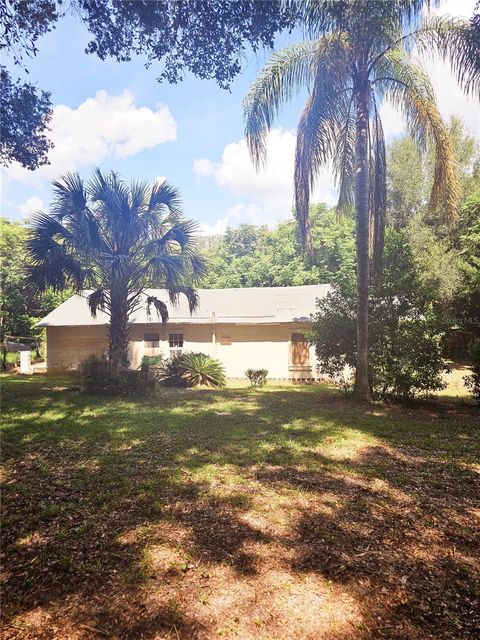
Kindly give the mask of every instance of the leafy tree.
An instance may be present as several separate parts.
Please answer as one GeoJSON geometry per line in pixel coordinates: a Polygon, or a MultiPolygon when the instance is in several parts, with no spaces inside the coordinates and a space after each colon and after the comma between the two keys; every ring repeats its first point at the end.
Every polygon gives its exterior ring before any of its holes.
{"type": "Polygon", "coordinates": [[[472,394],[480,404],[480,338],[477,338],[470,347],[469,353],[472,363],[472,374],[464,377],[466,385],[470,390],[472,394]]]}
{"type": "Polygon", "coordinates": [[[24,225],[1,218],[0,223],[0,294],[3,330],[6,334],[21,336],[32,336],[32,310],[37,304],[36,298],[25,284],[23,269],[24,265],[26,229],[24,225]]]}
{"type": "MultiPolygon", "coordinates": [[[[15,160],[23,166],[32,170],[48,162],[47,154],[52,145],[46,135],[52,112],[49,92],[41,91],[32,83],[12,79],[10,72],[2,65],[0,69],[0,76],[2,93],[1,113],[0,161],[5,167],[15,160]]],[[[58,18],[57,3],[53,0],[0,0],[0,51],[11,55],[15,64],[24,68],[24,56],[31,57],[37,54],[37,39],[50,30],[58,18]]]]}
{"type": "Polygon", "coordinates": [[[404,228],[414,216],[421,211],[427,200],[428,196],[425,189],[426,171],[425,162],[421,155],[415,142],[409,135],[393,141],[387,148],[387,221],[398,229],[404,228]]]}
{"type": "MultiPolygon", "coordinates": [[[[103,60],[110,56],[121,62],[129,60],[135,55],[147,56],[147,67],[163,60],[164,66],[158,79],[176,83],[189,71],[201,78],[212,78],[225,89],[239,72],[247,48],[273,47],[274,35],[282,29],[294,27],[296,7],[285,8],[279,0],[260,2],[256,0],[236,0],[232,3],[221,0],[158,0],[154,1],[74,0],[68,3],[61,0],[0,0],[0,49],[3,54],[10,54],[14,62],[27,72],[25,59],[37,55],[38,38],[52,30],[69,8],[83,22],[93,35],[85,53],[94,53],[103,60]]],[[[47,140],[48,125],[51,115],[50,93],[38,89],[34,84],[13,79],[5,67],[1,67],[2,99],[2,123],[0,147],[1,164],[8,165],[15,161],[32,170],[48,162],[47,156],[51,143],[47,140]]]]}
{"type": "Polygon", "coordinates": [[[281,222],[275,229],[269,231],[265,226],[242,225],[237,229],[227,231],[224,236],[204,240],[203,244],[205,253],[209,261],[209,269],[202,286],[209,288],[278,286],[290,286],[331,282],[333,278],[354,264],[354,228],[352,220],[348,218],[338,218],[334,211],[329,211],[325,205],[313,205],[311,214],[314,242],[315,265],[308,264],[299,241],[297,225],[294,220],[281,222]]]}
{"type": "MultiPolygon", "coordinates": [[[[415,265],[408,243],[402,233],[389,229],[386,234],[383,269],[379,280],[375,281],[370,299],[370,344],[369,383],[373,394],[381,398],[394,397],[408,397],[424,394],[443,387],[442,372],[447,369],[442,353],[442,339],[450,324],[444,313],[438,313],[430,290],[423,287],[420,275],[415,265]]],[[[349,369],[353,370],[356,360],[356,329],[355,275],[352,270],[349,281],[344,278],[334,285],[334,290],[318,303],[318,310],[313,323],[310,338],[315,347],[321,371],[333,377],[341,379],[349,369]]]]}
{"type": "Polygon", "coordinates": [[[0,75],[2,95],[1,106],[0,159],[1,165],[8,166],[13,161],[18,161],[23,167],[33,170],[40,166],[48,163],[48,151],[53,146],[46,136],[52,112],[49,92],[39,91],[33,84],[19,81],[14,82],[3,65],[0,69],[0,75]]]}
{"type": "Polygon", "coordinates": [[[87,47],[87,52],[96,54],[102,59],[111,56],[118,61],[130,60],[133,55],[147,56],[148,66],[163,60],[163,69],[158,78],[176,84],[188,71],[203,79],[215,79],[221,87],[227,88],[232,80],[239,72],[248,44],[256,51],[260,47],[273,47],[274,35],[284,28],[293,28],[297,11],[295,6],[289,7],[279,0],[260,2],[256,0],[236,0],[232,3],[221,0],[198,0],[193,3],[188,0],[127,1],[119,2],[112,0],[76,0],[76,7],[94,38],[87,47]]]}
{"type": "Polygon", "coordinates": [[[459,234],[459,253],[462,260],[461,268],[463,273],[462,287],[455,300],[455,314],[462,326],[469,332],[475,336],[480,337],[480,185],[479,188],[468,196],[463,203],[460,217],[459,234]]]}
{"type": "Polygon", "coordinates": [[[397,228],[405,230],[423,284],[435,292],[437,301],[456,317],[460,329],[476,334],[475,328],[480,322],[480,283],[478,277],[480,266],[477,257],[480,253],[480,244],[478,239],[480,179],[480,144],[466,130],[460,119],[452,117],[449,130],[459,175],[461,196],[460,215],[456,221],[446,222],[443,217],[430,215],[427,207],[428,191],[433,180],[434,158],[431,150],[422,158],[416,153],[413,140],[407,136],[394,141],[387,150],[389,160],[387,188],[388,221],[397,228]]]}
{"type": "Polygon", "coordinates": [[[26,336],[41,337],[41,330],[34,327],[37,321],[51,311],[73,293],[69,290],[61,293],[56,293],[49,289],[39,295],[25,280],[26,254],[26,244],[28,236],[28,230],[26,225],[0,217],[0,303],[3,329],[6,334],[17,336],[26,336]]]}
{"type": "Polygon", "coordinates": [[[129,316],[142,304],[146,303],[148,311],[152,305],[165,323],[168,318],[167,306],[163,300],[145,294],[145,287],[166,287],[173,302],[182,294],[186,295],[191,311],[197,306],[197,293],[192,287],[204,273],[204,263],[197,254],[194,240],[195,224],[185,219],[181,211],[178,191],[165,182],[155,184],[151,187],[144,183],[134,182],[127,186],[115,172],[104,175],[97,169],[92,179],[86,183],[78,174],[68,174],[59,181],[53,181],[54,200],[49,213],[37,214],[31,225],[32,236],[28,241],[28,256],[32,265],[29,269],[29,282],[40,291],[50,286],[57,292],[71,286],[78,292],[88,289],[94,290],[86,294],[93,317],[100,308],[109,314],[109,360],[112,373],[115,377],[128,363],[129,316]]]}
{"type": "Polygon", "coordinates": [[[339,209],[355,205],[357,266],[357,357],[354,395],[360,399],[368,399],[368,322],[369,240],[373,238],[373,261],[377,276],[380,266],[385,222],[386,188],[386,158],[384,138],[378,107],[383,98],[389,98],[405,115],[409,129],[418,146],[423,149],[427,140],[434,141],[436,155],[434,179],[430,200],[432,208],[455,216],[458,203],[458,183],[450,140],[435,103],[434,92],[425,72],[412,61],[408,50],[414,43],[422,50],[435,48],[451,58],[456,75],[466,90],[475,91],[480,85],[480,73],[471,39],[472,25],[467,21],[432,17],[407,33],[407,29],[418,20],[424,2],[420,0],[393,0],[389,2],[358,0],[335,2],[331,0],[312,0],[304,4],[303,19],[314,39],[294,45],[275,54],[252,87],[245,100],[246,137],[253,160],[258,167],[265,159],[267,132],[280,108],[302,86],[312,87],[298,125],[295,164],[295,214],[299,221],[308,254],[313,259],[311,222],[309,216],[309,197],[317,173],[326,163],[332,161],[339,193],[339,209]]]}

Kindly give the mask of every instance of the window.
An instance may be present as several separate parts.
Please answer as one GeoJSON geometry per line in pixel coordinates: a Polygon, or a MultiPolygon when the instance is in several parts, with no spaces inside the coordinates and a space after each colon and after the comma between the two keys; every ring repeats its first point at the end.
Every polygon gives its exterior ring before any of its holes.
{"type": "Polygon", "coordinates": [[[144,346],[147,348],[158,348],[159,346],[159,342],[160,338],[159,333],[145,333],[144,336],[144,346]]]}
{"type": "Polygon", "coordinates": [[[178,333],[172,333],[174,334],[169,334],[169,345],[170,349],[179,349],[183,348],[183,334],[178,333]]]}

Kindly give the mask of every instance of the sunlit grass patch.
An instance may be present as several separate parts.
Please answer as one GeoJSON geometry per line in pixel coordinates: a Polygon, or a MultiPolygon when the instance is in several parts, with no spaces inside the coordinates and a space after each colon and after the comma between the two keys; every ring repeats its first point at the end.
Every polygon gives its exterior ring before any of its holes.
{"type": "Polygon", "coordinates": [[[47,639],[51,624],[70,631],[93,619],[113,637],[177,637],[214,637],[267,638],[295,637],[295,630],[309,628],[313,637],[381,638],[386,628],[414,629],[417,637],[440,637],[439,630],[459,631],[452,619],[471,629],[472,585],[477,578],[474,540],[478,532],[477,477],[479,413],[463,405],[360,406],[323,386],[268,385],[259,391],[238,384],[222,390],[165,391],[150,397],[106,398],[81,395],[69,381],[3,379],[4,465],[3,517],[6,587],[6,616],[20,627],[42,606],[48,615],[34,638],[47,639]],[[419,605],[433,608],[432,618],[415,618],[419,605]],[[439,606],[435,596],[447,590],[446,609],[439,606]],[[121,616],[135,622],[120,629],[121,616]]]}

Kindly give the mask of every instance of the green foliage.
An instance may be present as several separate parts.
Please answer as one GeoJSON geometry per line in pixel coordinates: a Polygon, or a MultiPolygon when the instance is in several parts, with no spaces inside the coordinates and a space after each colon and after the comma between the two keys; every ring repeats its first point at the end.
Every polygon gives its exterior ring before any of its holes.
{"type": "Polygon", "coordinates": [[[460,290],[462,285],[463,273],[463,261],[457,248],[453,245],[452,238],[440,235],[436,229],[426,223],[423,215],[419,214],[411,219],[406,229],[406,233],[422,286],[430,290],[432,297],[446,308],[452,303],[460,290]]]}
{"type": "Polygon", "coordinates": [[[156,373],[156,379],[162,384],[166,386],[179,387],[187,387],[186,371],[185,364],[185,353],[180,353],[167,359],[156,373]]]}
{"type": "Polygon", "coordinates": [[[293,286],[309,284],[328,283],[345,271],[350,270],[354,263],[354,222],[348,217],[340,218],[333,210],[329,210],[325,205],[314,205],[311,210],[314,240],[315,265],[308,264],[298,237],[298,229],[294,220],[281,222],[273,231],[264,226],[242,225],[236,229],[228,229],[224,236],[203,239],[204,252],[208,260],[209,266],[208,272],[202,283],[205,288],[280,286],[293,286]]]}
{"type": "Polygon", "coordinates": [[[118,375],[113,372],[110,363],[107,358],[103,357],[91,356],[81,363],[78,371],[81,382],[81,388],[84,393],[91,394],[114,395],[140,394],[145,393],[153,388],[154,384],[154,380],[148,377],[145,371],[124,370],[118,375]]]}
{"type": "Polygon", "coordinates": [[[297,11],[294,5],[288,6],[279,0],[260,2],[256,0],[242,0],[231,3],[220,0],[210,0],[206,2],[117,2],[113,0],[100,0],[94,3],[83,0],[78,3],[81,15],[93,37],[87,48],[87,52],[96,53],[102,60],[111,55],[118,61],[130,60],[133,55],[147,56],[148,64],[162,64],[158,79],[174,83],[179,82],[187,71],[202,79],[213,78],[223,87],[228,87],[232,79],[239,73],[246,48],[272,47],[275,34],[282,29],[293,26],[297,11]]]}
{"type": "Polygon", "coordinates": [[[480,338],[474,341],[469,350],[469,354],[472,364],[472,374],[464,377],[465,384],[470,390],[472,394],[478,401],[480,404],[480,338]]]}
{"type": "Polygon", "coordinates": [[[221,387],[225,386],[226,382],[225,372],[222,364],[217,360],[205,354],[192,352],[178,354],[168,359],[160,368],[157,375],[157,379],[166,386],[193,387],[201,385],[213,387],[221,387]]]}
{"type": "Polygon", "coordinates": [[[99,309],[109,312],[109,361],[112,368],[118,371],[128,366],[128,323],[131,312],[145,304],[148,314],[152,307],[165,323],[169,317],[166,302],[144,292],[146,287],[165,288],[173,302],[182,294],[187,298],[191,311],[198,305],[198,295],[193,287],[205,271],[204,262],[196,252],[195,232],[196,225],[182,216],[179,192],[166,182],[156,182],[152,185],[133,181],[128,185],[114,172],[103,175],[98,168],[87,183],[77,174],[67,174],[53,184],[54,198],[48,213],[39,212],[31,221],[31,233],[27,243],[27,256],[30,262],[27,272],[28,283],[34,290],[43,291],[49,287],[58,292],[72,286],[77,291],[88,289],[94,290],[88,295],[88,302],[93,318],[99,309]]]}
{"type": "Polygon", "coordinates": [[[164,361],[164,358],[162,354],[158,354],[153,356],[149,356],[143,355],[141,363],[141,371],[149,371],[150,367],[155,366],[162,365],[164,361]]]}
{"type": "Polygon", "coordinates": [[[33,170],[44,164],[48,163],[48,152],[53,145],[47,138],[46,133],[52,114],[50,94],[46,92],[38,90],[34,84],[18,80],[12,81],[10,73],[1,65],[0,72],[2,90],[1,111],[0,160],[1,165],[7,166],[15,161],[25,168],[33,170]]]}
{"type": "Polygon", "coordinates": [[[431,216],[427,210],[426,203],[433,178],[434,166],[434,154],[431,148],[421,161],[412,140],[407,136],[393,142],[388,149],[388,220],[398,229],[405,229],[422,285],[428,288],[439,304],[457,319],[459,329],[478,334],[480,319],[480,146],[477,140],[470,135],[460,119],[452,117],[449,130],[460,180],[462,197],[458,221],[449,221],[443,211],[437,216],[431,216]]]}
{"type": "Polygon", "coordinates": [[[71,295],[73,291],[69,289],[61,293],[54,293],[51,288],[47,288],[45,292],[39,293],[32,289],[25,280],[27,228],[24,224],[0,218],[0,303],[3,322],[2,328],[5,333],[16,336],[31,336],[41,339],[43,331],[34,327],[39,318],[43,317],[71,295]]]}
{"type": "MultiPolygon", "coordinates": [[[[442,353],[442,339],[449,324],[443,314],[437,313],[429,290],[423,286],[404,234],[389,229],[386,236],[384,266],[381,280],[373,285],[369,309],[370,329],[370,361],[369,380],[372,391],[379,397],[409,397],[426,394],[444,386],[441,374],[447,368],[442,353]]],[[[355,367],[356,355],[356,302],[354,273],[349,280],[341,280],[327,297],[319,302],[310,337],[315,346],[320,365],[320,370],[330,376],[341,380],[355,367]]]]}
{"type": "Polygon", "coordinates": [[[203,385],[217,387],[223,387],[226,383],[225,371],[223,365],[217,360],[203,353],[186,353],[184,357],[185,371],[185,376],[187,380],[187,386],[192,387],[203,385]]]}
{"type": "Polygon", "coordinates": [[[268,370],[264,369],[252,369],[250,368],[245,371],[245,375],[250,382],[252,387],[263,387],[267,382],[268,370]]]}

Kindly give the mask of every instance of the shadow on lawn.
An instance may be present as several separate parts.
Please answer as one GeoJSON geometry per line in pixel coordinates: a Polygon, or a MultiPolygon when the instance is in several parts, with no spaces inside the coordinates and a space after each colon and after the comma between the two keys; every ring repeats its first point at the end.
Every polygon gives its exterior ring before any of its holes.
{"type": "Polygon", "coordinates": [[[336,396],[301,387],[257,393],[240,390],[171,393],[147,400],[88,398],[67,390],[42,390],[32,386],[22,390],[22,414],[12,397],[3,410],[10,425],[4,438],[4,458],[9,472],[3,493],[4,614],[7,626],[19,615],[48,604],[53,619],[59,613],[88,637],[95,627],[113,638],[210,637],[215,633],[197,616],[196,607],[177,602],[176,590],[189,580],[190,564],[227,566],[240,584],[267,571],[257,549],[273,544],[279,552],[276,562],[291,574],[318,574],[349,592],[360,607],[364,626],[347,633],[332,633],[331,638],[475,638],[478,631],[478,534],[471,512],[478,504],[478,476],[462,463],[471,459],[473,432],[466,421],[442,420],[440,425],[436,414],[425,414],[417,426],[412,416],[400,411],[357,407],[336,396]],[[270,493],[301,492],[304,500],[291,499],[292,524],[284,533],[266,532],[242,517],[251,511],[251,495],[261,489],[270,493]],[[315,448],[336,445],[354,429],[363,444],[347,458],[339,460],[315,448]],[[163,545],[171,554],[157,567],[145,552],[153,544],[163,545]],[[165,592],[164,600],[147,608],[145,587],[154,584],[165,592]],[[214,468],[223,468],[229,491],[223,494],[214,468]]]}

